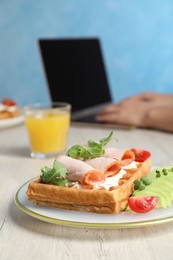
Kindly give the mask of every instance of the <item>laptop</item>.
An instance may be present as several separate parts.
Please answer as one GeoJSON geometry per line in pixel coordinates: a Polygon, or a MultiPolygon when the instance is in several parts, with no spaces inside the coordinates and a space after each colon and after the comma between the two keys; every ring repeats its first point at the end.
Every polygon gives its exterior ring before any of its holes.
{"type": "Polygon", "coordinates": [[[85,123],[99,123],[95,121],[95,116],[98,112],[104,106],[109,103],[112,102],[110,90],[102,53],[100,42],[98,38],[67,38],[61,39],[39,39],[38,42],[39,48],[48,89],[51,101],[58,101],[67,102],[72,105],[72,122],[85,123]]]}

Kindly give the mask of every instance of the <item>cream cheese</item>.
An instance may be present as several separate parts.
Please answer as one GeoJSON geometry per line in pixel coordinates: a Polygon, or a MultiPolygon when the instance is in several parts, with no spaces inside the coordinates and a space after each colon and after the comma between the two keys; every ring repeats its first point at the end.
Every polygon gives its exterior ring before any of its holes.
{"type": "Polygon", "coordinates": [[[6,109],[7,111],[12,113],[16,111],[17,110],[17,106],[6,106],[6,109]]]}
{"type": "Polygon", "coordinates": [[[1,112],[6,110],[6,106],[0,103],[0,110],[1,112]]]}
{"type": "Polygon", "coordinates": [[[126,166],[123,166],[123,169],[128,169],[137,168],[137,166],[139,163],[134,161],[133,162],[126,166]]]}
{"type": "Polygon", "coordinates": [[[101,184],[97,187],[100,188],[98,187],[103,187],[108,190],[110,189],[110,187],[114,186],[118,186],[119,184],[118,185],[119,180],[123,177],[124,173],[125,175],[126,173],[125,169],[128,169],[137,168],[137,164],[134,160],[132,163],[126,166],[122,166],[124,167],[121,169],[119,173],[112,177],[107,177],[104,183],[101,184]]]}
{"type": "Polygon", "coordinates": [[[66,187],[73,187],[71,186],[78,188],[78,189],[82,186],[78,183],[80,182],[71,182],[69,181],[66,185],[66,187]]]}
{"type": "Polygon", "coordinates": [[[121,169],[119,173],[112,177],[107,177],[104,183],[103,183],[99,185],[98,184],[98,189],[99,187],[103,187],[108,190],[109,190],[109,188],[113,186],[117,186],[119,185],[118,183],[119,181],[126,172],[124,169],[121,169]]]}

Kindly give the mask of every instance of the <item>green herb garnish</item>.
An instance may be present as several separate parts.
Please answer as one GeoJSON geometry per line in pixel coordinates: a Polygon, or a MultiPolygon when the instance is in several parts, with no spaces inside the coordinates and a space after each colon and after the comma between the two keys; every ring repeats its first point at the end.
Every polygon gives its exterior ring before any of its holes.
{"type": "MultiPolygon", "coordinates": [[[[173,167],[171,166],[164,166],[166,167],[161,167],[158,169],[153,170],[150,174],[149,172],[149,177],[152,181],[151,185],[149,185],[145,186],[145,189],[143,190],[136,189],[132,195],[133,197],[152,196],[157,196],[158,198],[158,203],[157,207],[161,207],[166,208],[171,206],[173,201],[173,170],[172,172],[173,167]]],[[[134,185],[135,187],[135,182],[134,185]]]]}
{"type": "Polygon", "coordinates": [[[104,147],[106,145],[111,141],[113,133],[113,130],[109,135],[108,137],[101,139],[98,143],[92,140],[89,140],[87,146],[77,145],[72,146],[67,152],[67,156],[74,158],[81,158],[85,159],[98,157],[102,156],[105,152],[104,147]]]}
{"type": "Polygon", "coordinates": [[[44,183],[49,184],[53,184],[59,186],[66,186],[64,185],[68,182],[66,178],[67,174],[67,171],[63,164],[55,160],[53,164],[53,168],[50,168],[46,166],[41,169],[42,174],[40,176],[41,181],[44,183]]]}

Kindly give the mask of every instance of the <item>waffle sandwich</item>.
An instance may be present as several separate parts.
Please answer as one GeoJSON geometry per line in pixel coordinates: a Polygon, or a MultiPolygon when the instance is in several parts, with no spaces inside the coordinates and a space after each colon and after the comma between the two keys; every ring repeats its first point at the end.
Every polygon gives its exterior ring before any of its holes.
{"type": "MultiPolygon", "coordinates": [[[[145,158],[142,159],[136,154],[132,150],[120,150],[110,147],[100,156],[93,158],[94,159],[74,158],[70,157],[71,153],[57,157],[53,164],[57,163],[60,167],[58,171],[62,173],[62,166],[66,171],[66,176],[57,174],[55,181],[51,183],[52,178],[51,176],[51,168],[44,168],[40,177],[29,184],[27,191],[27,195],[29,200],[39,205],[59,208],[67,210],[73,210],[100,213],[106,213],[110,214],[117,213],[126,209],[128,203],[128,199],[132,194],[134,190],[134,180],[140,180],[142,176],[148,175],[152,165],[151,160],[147,158],[150,154],[145,158]],[[47,177],[46,182],[43,176],[45,171],[47,171],[47,177]],[[114,155],[112,156],[112,151],[114,155]]],[[[55,169],[52,174],[55,175],[55,169]]]]}
{"type": "Polygon", "coordinates": [[[0,102],[0,120],[8,119],[16,117],[20,115],[19,107],[17,106],[16,102],[15,102],[12,100],[8,98],[4,99],[0,102]]]}
{"type": "Polygon", "coordinates": [[[142,176],[146,176],[150,170],[151,166],[151,160],[147,160],[144,162],[138,164],[136,168],[127,169],[125,174],[120,178],[116,186],[112,185],[109,189],[104,188],[103,186],[90,188],[74,184],[69,185],[65,186],[56,186],[52,184],[45,184],[39,179],[31,182],[28,188],[27,193],[29,200],[37,204],[46,206],[55,207],[68,210],[72,210],[92,212],[99,213],[117,213],[124,210],[128,203],[128,199],[133,192],[134,188],[134,180],[138,179],[139,180],[142,176]]]}

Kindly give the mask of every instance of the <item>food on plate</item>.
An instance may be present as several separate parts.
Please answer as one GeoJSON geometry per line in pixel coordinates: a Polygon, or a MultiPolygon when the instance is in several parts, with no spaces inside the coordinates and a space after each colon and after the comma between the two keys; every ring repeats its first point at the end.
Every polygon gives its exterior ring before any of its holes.
{"type": "Polygon", "coordinates": [[[149,183],[147,185],[145,184],[143,188],[139,188],[141,183],[145,182],[141,179],[138,183],[136,182],[137,186],[136,184],[135,190],[133,194],[133,198],[149,196],[156,196],[158,197],[158,201],[157,206],[158,207],[166,208],[171,206],[173,199],[173,166],[169,166],[165,167],[161,167],[154,170],[149,174],[148,179],[149,183]]]}
{"type": "Polygon", "coordinates": [[[144,150],[140,149],[132,148],[131,151],[134,152],[135,156],[135,161],[140,162],[142,162],[149,158],[151,155],[149,151],[144,150]]]}
{"type": "Polygon", "coordinates": [[[30,201],[40,205],[56,207],[61,209],[83,211],[98,213],[117,213],[126,209],[129,197],[132,195],[135,186],[134,181],[136,180],[140,181],[142,177],[147,176],[151,168],[152,164],[149,158],[138,163],[135,159],[135,153],[129,149],[118,149],[107,145],[112,139],[113,132],[111,132],[109,136],[100,140],[99,142],[89,140],[86,145],[76,145],[72,147],[64,154],[59,156],[54,160],[52,168],[46,166],[42,168],[40,178],[31,182],[29,185],[26,193],[30,201]]]}
{"type": "Polygon", "coordinates": [[[158,202],[158,197],[156,196],[144,196],[142,197],[130,197],[128,200],[128,204],[130,208],[134,211],[138,213],[145,213],[150,211],[156,207],[158,202]]]}
{"type": "Polygon", "coordinates": [[[14,100],[8,98],[4,98],[4,99],[0,101],[0,120],[12,118],[19,116],[20,113],[19,108],[15,101],[12,101],[14,100]]]}

